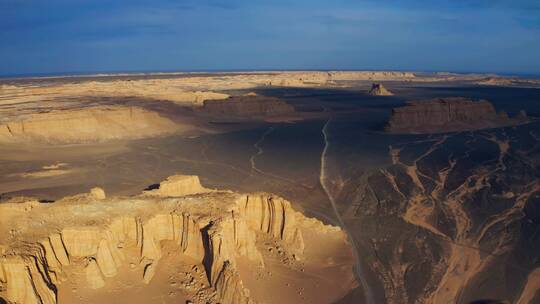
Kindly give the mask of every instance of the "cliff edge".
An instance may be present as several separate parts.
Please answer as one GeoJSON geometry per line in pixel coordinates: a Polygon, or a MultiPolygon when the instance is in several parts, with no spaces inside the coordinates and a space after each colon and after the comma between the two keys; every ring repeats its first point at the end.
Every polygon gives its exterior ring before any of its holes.
{"type": "Polygon", "coordinates": [[[492,104],[486,100],[479,100],[477,101],[460,97],[451,97],[449,98],[440,98],[424,101],[418,101],[408,102],[405,106],[393,109],[388,123],[385,130],[391,133],[440,133],[503,127],[525,123],[529,121],[525,112],[521,111],[517,116],[511,118],[504,112],[497,113],[492,104]]]}
{"type": "Polygon", "coordinates": [[[0,241],[0,298],[9,303],[31,304],[40,303],[80,303],[87,302],[114,303],[117,297],[123,297],[122,301],[151,302],[157,298],[164,297],[163,303],[305,303],[328,303],[338,299],[355,286],[352,270],[353,260],[351,249],[343,232],[337,227],[327,226],[316,220],[307,218],[293,210],[289,202],[279,197],[264,193],[243,194],[219,191],[201,193],[200,184],[187,196],[177,195],[194,182],[193,178],[176,176],[165,181],[168,190],[165,197],[145,194],[131,197],[107,197],[101,189],[94,189],[91,193],[67,197],[53,203],[43,204],[28,198],[0,203],[0,234],[4,236],[0,241]],[[338,283],[326,283],[334,278],[338,283]]]}

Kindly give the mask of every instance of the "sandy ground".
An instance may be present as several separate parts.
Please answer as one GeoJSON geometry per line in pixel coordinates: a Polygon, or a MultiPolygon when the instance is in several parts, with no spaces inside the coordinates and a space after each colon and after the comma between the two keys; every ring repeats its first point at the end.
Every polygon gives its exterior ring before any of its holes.
{"type": "MultiPolygon", "coordinates": [[[[199,174],[204,185],[214,188],[248,191],[261,190],[277,193],[293,201],[295,208],[316,216],[327,223],[336,223],[333,210],[319,184],[320,155],[324,146],[321,130],[328,116],[359,111],[367,123],[350,132],[368,131],[385,118],[390,106],[401,102],[400,93],[417,94],[413,88],[398,82],[389,86],[396,96],[370,99],[363,95],[372,83],[368,81],[360,83],[339,83],[326,87],[318,84],[316,89],[284,88],[274,85],[264,86],[263,93],[280,95],[299,108],[307,109],[301,115],[269,117],[255,121],[245,120],[204,120],[179,105],[191,105],[200,103],[201,99],[191,99],[198,94],[188,94],[188,99],[160,103],[160,98],[168,98],[177,91],[160,92],[158,82],[140,82],[134,90],[127,84],[122,82],[123,90],[119,94],[88,99],[87,90],[105,87],[110,91],[110,85],[92,84],[82,90],[69,86],[70,98],[63,100],[57,97],[66,87],[63,83],[52,89],[54,94],[44,94],[52,88],[2,88],[0,102],[0,121],[20,114],[13,112],[20,106],[24,114],[33,113],[36,109],[63,108],[74,108],[119,102],[157,111],[171,120],[186,122],[199,132],[133,140],[117,140],[99,143],[60,145],[21,143],[0,145],[0,196],[5,197],[20,195],[32,195],[49,202],[67,195],[85,192],[96,186],[102,187],[109,195],[129,195],[137,193],[175,173],[199,174]],[[131,91],[139,94],[138,98],[124,99],[131,91]],[[154,86],[147,94],[141,89],[146,85],[154,86]],[[359,101],[365,102],[364,106],[358,107],[359,101]],[[336,90],[327,92],[320,88],[336,90]]],[[[328,239],[310,239],[310,233],[306,232],[306,243],[310,243],[307,255],[310,260],[283,265],[275,252],[263,251],[270,271],[259,271],[249,261],[239,260],[239,268],[245,284],[256,299],[272,299],[267,303],[329,303],[341,299],[353,288],[357,286],[350,268],[351,255],[340,245],[328,239]]],[[[142,268],[124,265],[118,277],[108,279],[106,287],[97,291],[86,288],[77,273],[82,270],[73,269],[74,277],[62,285],[60,295],[61,303],[101,303],[113,297],[119,303],[184,303],[191,295],[179,285],[186,278],[181,274],[189,271],[193,265],[177,254],[174,246],[166,246],[167,252],[159,266],[160,270],[148,286],[140,282],[142,268]]],[[[250,82],[243,85],[231,85],[231,78],[205,80],[204,84],[194,79],[167,82],[183,85],[179,90],[192,92],[209,90],[225,94],[242,94],[259,88],[264,76],[253,82],[249,76],[250,82]]],[[[419,201],[405,214],[405,220],[422,228],[438,233],[426,219],[432,211],[419,201]]],[[[387,151],[374,151],[364,166],[378,166],[387,151]]],[[[534,297],[538,289],[538,282],[531,280],[523,296],[525,302],[534,297]]],[[[377,143],[360,138],[359,142],[368,148],[377,143]]],[[[383,161],[399,161],[399,152],[394,154],[383,161]]],[[[339,135],[332,134],[332,140],[339,140],[339,135]]],[[[197,283],[206,284],[203,277],[197,283]]],[[[348,149],[342,145],[337,149],[348,149]]],[[[415,164],[409,173],[416,169],[415,164]]]]}
{"type": "Polygon", "coordinates": [[[183,288],[183,284],[193,280],[194,284],[209,286],[206,278],[201,271],[195,279],[191,274],[194,268],[203,269],[201,265],[189,257],[182,254],[176,244],[170,242],[163,247],[164,256],[157,265],[156,274],[148,285],[141,281],[144,269],[137,258],[136,247],[125,249],[134,252],[124,255],[128,258],[116,277],[106,279],[105,287],[98,289],[85,288],[86,282],[83,269],[74,267],[66,271],[71,274],[67,281],[58,286],[59,290],[58,303],[90,304],[95,303],[106,303],[114,299],[114,303],[126,304],[131,303],[184,303],[193,297],[193,290],[183,288]]]}
{"type": "Polygon", "coordinates": [[[288,265],[281,262],[279,258],[279,249],[263,244],[262,247],[269,248],[263,252],[268,269],[258,269],[251,263],[245,260],[239,262],[239,269],[245,285],[249,290],[254,299],[266,303],[333,303],[340,299],[353,289],[358,286],[353,275],[351,265],[354,259],[348,245],[341,239],[337,239],[329,235],[325,237],[315,237],[306,230],[304,230],[306,248],[305,255],[305,260],[294,262],[288,265]]]}

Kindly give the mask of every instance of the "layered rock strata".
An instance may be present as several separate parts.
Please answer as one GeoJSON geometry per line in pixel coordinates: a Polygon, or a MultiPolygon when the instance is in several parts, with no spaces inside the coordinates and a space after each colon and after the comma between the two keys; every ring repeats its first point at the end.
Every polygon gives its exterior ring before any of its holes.
{"type": "Polygon", "coordinates": [[[526,114],[522,113],[513,118],[509,118],[505,112],[497,113],[494,107],[489,101],[485,100],[474,101],[469,99],[457,97],[451,98],[441,98],[425,101],[408,102],[405,106],[393,109],[387,126],[386,131],[393,133],[439,133],[491,128],[520,124],[528,121],[526,114]]]}
{"type": "MultiPolygon", "coordinates": [[[[19,103],[35,103],[41,108],[40,104],[44,104],[51,101],[62,99],[64,102],[92,97],[114,97],[118,98],[133,97],[156,101],[169,101],[180,105],[193,106],[200,105],[204,100],[213,99],[220,99],[229,98],[228,94],[221,93],[207,90],[197,86],[193,86],[190,79],[153,79],[131,80],[119,80],[114,78],[114,76],[110,76],[110,79],[103,81],[79,81],[74,83],[52,82],[29,86],[21,85],[4,85],[0,86],[0,104],[7,102],[12,104],[19,103]]],[[[197,82],[205,81],[198,77],[193,77],[197,82]]]]}
{"type": "Polygon", "coordinates": [[[148,137],[175,132],[178,128],[176,124],[170,120],[161,116],[157,113],[136,107],[110,106],[108,107],[97,107],[72,110],[54,110],[49,112],[37,113],[22,117],[0,124],[0,142],[25,142],[58,143],[98,142],[117,139],[148,137]]]}
{"type": "Polygon", "coordinates": [[[388,71],[334,71],[329,73],[331,80],[408,80],[415,79],[416,75],[410,72],[388,71]]]}
{"type": "Polygon", "coordinates": [[[175,175],[169,177],[157,185],[151,186],[152,187],[143,193],[150,196],[173,197],[177,197],[202,193],[211,192],[212,190],[206,188],[201,185],[199,177],[195,175],[175,175]]]}
{"type": "Polygon", "coordinates": [[[51,204],[41,204],[36,201],[16,202],[7,202],[0,205],[1,224],[0,233],[5,236],[0,242],[0,296],[9,303],[31,304],[38,303],[57,303],[59,290],[67,280],[78,274],[71,270],[77,267],[82,268],[87,287],[94,289],[103,288],[109,279],[117,276],[128,259],[135,256],[144,272],[140,280],[148,285],[156,274],[158,263],[163,257],[164,244],[173,242],[179,249],[174,254],[203,265],[207,280],[196,293],[199,297],[192,300],[197,303],[255,303],[244,286],[237,268],[237,259],[246,259],[262,268],[265,264],[257,243],[257,238],[268,238],[280,243],[293,258],[302,260],[304,249],[302,227],[307,227],[315,234],[341,233],[338,228],[324,225],[312,219],[308,219],[292,209],[290,203],[281,198],[263,193],[245,195],[229,192],[217,192],[185,197],[167,198],[144,195],[133,197],[106,198],[98,189],[89,194],[66,198],[51,204]]]}
{"type": "Polygon", "coordinates": [[[540,84],[540,79],[533,79],[513,77],[488,77],[478,81],[477,84],[481,85],[498,86],[511,86],[532,87],[538,87],[540,84]]]}

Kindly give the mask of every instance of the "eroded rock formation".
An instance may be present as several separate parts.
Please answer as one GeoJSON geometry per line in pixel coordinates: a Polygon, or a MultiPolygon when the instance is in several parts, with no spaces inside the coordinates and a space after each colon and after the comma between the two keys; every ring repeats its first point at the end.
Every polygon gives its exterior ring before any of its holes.
{"type": "Polygon", "coordinates": [[[334,71],[329,73],[332,80],[411,80],[417,77],[414,73],[408,72],[386,71],[350,71],[334,71]]]}
{"type": "Polygon", "coordinates": [[[373,250],[368,253],[369,266],[378,278],[372,286],[381,285],[384,296],[380,303],[478,303],[490,299],[497,303],[540,303],[539,269],[540,245],[539,239],[540,213],[539,149],[540,145],[535,131],[526,124],[512,128],[423,136],[413,140],[408,136],[395,141],[389,148],[388,158],[392,163],[362,177],[352,177],[353,181],[344,187],[342,201],[352,205],[354,210],[348,217],[353,218],[365,237],[363,244],[373,250]]]}
{"type": "Polygon", "coordinates": [[[383,84],[377,83],[373,83],[371,88],[368,93],[369,95],[376,96],[392,96],[393,94],[384,87],[383,84]]]}
{"type": "Polygon", "coordinates": [[[56,110],[28,115],[0,124],[0,142],[16,142],[63,143],[97,142],[116,139],[148,137],[175,132],[179,127],[170,120],[161,116],[157,113],[136,107],[110,106],[108,107],[97,107],[72,110],[56,110]]]}
{"type": "Polygon", "coordinates": [[[164,182],[163,180],[160,184],[149,188],[156,188],[154,189],[150,189],[144,192],[144,194],[153,196],[172,197],[179,197],[188,195],[204,193],[213,191],[202,186],[200,182],[199,177],[194,175],[176,175],[168,177],[164,182]]]}
{"type": "Polygon", "coordinates": [[[94,97],[114,97],[118,98],[131,97],[146,99],[152,101],[167,101],[187,106],[196,106],[202,104],[203,100],[214,99],[221,99],[228,98],[229,94],[211,91],[192,84],[192,79],[199,82],[205,81],[197,76],[190,79],[155,79],[119,80],[111,77],[110,81],[97,81],[92,79],[73,83],[52,82],[33,86],[28,86],[4,85],[0,86],[0,105],[5,97],[11,103],[30,103],[37,102],[38,106],[42,104],[56,100],[60,100],[64,102],[94,97]]]}
{"type": "Polygon", "coordinates": [[[520,124],[528,121],[526,115],[523,113],[513,118],[509,118],[505,112],[497,113],[494,107],[489,101],[485,100],[474,101],[469,99],[457,97],[451,98],[441,98],[425,101],[408,102],[405,106],[393,109],[387,126],[386,131],[393,133],[439,133],[491,128],[520,124]]]}
{"type": "Polygon", "coordinates": [[[508,86],[529,87],[538,87],[540,84],[540,79],[519,78],[517,77],[502,77],[488,77],[477,81],[477,84],[483,85],[496,86],[508,86]]]}
{"type": "MultiPolygon", "coordinates": [[[[57,303],[61,292],[68,282],[83,279],[87,288],[94,289],[106,288],[111,279],[126,271],[124,267],[129,261],[138,261],[138,265],[131,262],[130,268],[139,269],[140,281],[148,285],[159,272],[159,261],[165,257],[177,256],[180,261],[194,261],[192,278],[185,287],[193,303],[255,303],[244,284],[237,265],[240,258],[251,262],[256,267],[265,267],[264,252],[259,244],[260,240],[275,242],[292,261],[304,259],[304,244],[303,229],[310,229],[308,233],[345,240],[344,235],[339,228],[326,226],[293,210],[289,202],[281,198],[263,193],[245,195],[231,192],[215,192],[185,197],[166,198],[146,195],[131,197],[106,198],[100,190],[93,190],[91,194],[78,195],[49,204],[41,204],[35,201],[16,202],[12,201],[0,204],[0,233],[4,236],[0,243],[0,296],[10,303],[28,304],[41,303],[57,303]],[[204,270],[206,281],[193,286],[193,277],[200,273],[198,264],[204,270]]],[[[196,179],[176,176],[162,183],[168,195],[177,195],[186,191],[170,185],[180,179],[189,180],[196,184],[197,192],[202,188],[196,179]]]]}
{"type": "Polygon", "coordinates": [[[294,107],[288,104],[284,101],[277,98],[254,95],[248,95],[244,96],[238,96],[223,100],[211,100],[205,101],[201,110],[211,115],[230,116],[240,116],[244,117],[261,116],[269,116],[288,115],[293,114],[295,110],[294,107]]]}

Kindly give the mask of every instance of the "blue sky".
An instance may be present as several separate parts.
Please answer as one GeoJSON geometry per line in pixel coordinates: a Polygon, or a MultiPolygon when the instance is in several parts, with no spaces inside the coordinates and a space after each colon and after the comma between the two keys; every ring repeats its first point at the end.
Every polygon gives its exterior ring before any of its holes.
{"type": "Polygon", "coordinates": [[[0,74],[120,71],[256,69],[363,69],[445,71],[467,71],[540,74],[540,0],[535,0],[293,0],[156,0],[152,1],[128,0],[107,1],[103,0],[0,0],[0,74]]]}

